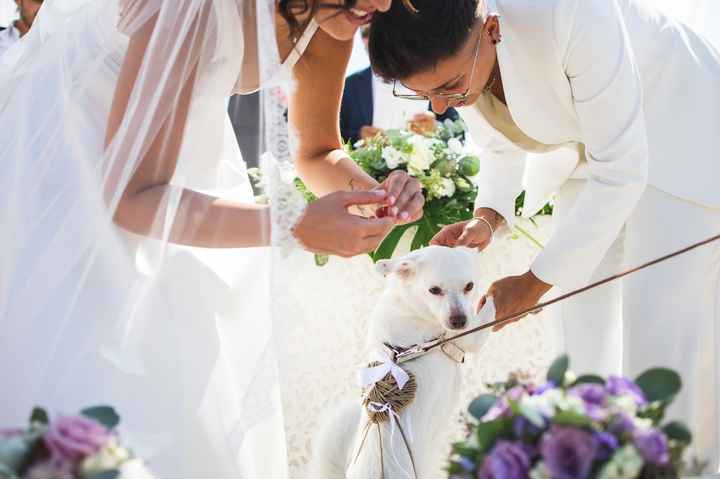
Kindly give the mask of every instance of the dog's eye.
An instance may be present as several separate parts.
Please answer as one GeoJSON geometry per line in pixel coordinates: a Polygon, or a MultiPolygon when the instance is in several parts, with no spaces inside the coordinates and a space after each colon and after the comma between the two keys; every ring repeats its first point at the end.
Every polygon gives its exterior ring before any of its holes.
{"type": "Polygon", "coordinates": [[[436,286],[429,288],[429,292],[434,295],[441,295],[443,292],[441,288],[436,286]]]}
{"type": "Polygon", "coordinates": [[[466,286],[465,288],[465,292],[467,293],[471,292],[474,288],[474,284],[473,282],[469,282],[466,286]]]}

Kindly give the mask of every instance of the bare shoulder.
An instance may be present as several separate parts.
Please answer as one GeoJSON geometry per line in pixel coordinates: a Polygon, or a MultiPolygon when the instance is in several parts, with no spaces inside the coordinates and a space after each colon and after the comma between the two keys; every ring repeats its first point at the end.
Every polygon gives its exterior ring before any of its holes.
{"type": "Polygon", "coordinates": [[[343,76],[352,51],[353,40],[347,41],[341,41],[332,37],[319,28],[303,53],[296,67],[299,73],[303,70],[311,68],[327,73],[333,71],[342,71],[343,76]]]}

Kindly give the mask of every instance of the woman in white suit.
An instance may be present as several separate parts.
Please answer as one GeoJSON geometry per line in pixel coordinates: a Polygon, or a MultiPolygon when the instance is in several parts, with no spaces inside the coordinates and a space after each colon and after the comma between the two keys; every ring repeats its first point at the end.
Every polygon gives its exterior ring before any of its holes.
{"type": "MultiPolygon", "coordinates": [[[[370,35],[370,54],[375,72],[396,83],[396,94],[411,99],[429,98],[438,113],[451,106],[471,105],[480,112],[488,127],[474,220],[447,227],[433,240],[439,244],[486,248],[495,234],[513,223],[515,198],[523,188],[523,175],[528,173],[527,192],[539,205],[554,191],[558,192],[554,235],[525,274],[502,279],[490,287],[500,318],[533,307],[554,286],[565,292],[720,232],[720,56],[705,39],[642,0],[489,0],[484,5],[475,0],[434,1],[415,0],[416,14],[397,4],[374,20],[370,35]],[[526,155],[570,149],[577,161],[555,161],[564,155],[532,156],[545,159],[542,177],[527,171],[526,155]]],[[[566,347],[577,369],[635,374],[653,365],[680,369],[686,385],[671,414],[688,420],[695,433],[696,453],[711,460],[717,470],[719,423],[718,355],[720,307],[720,244],[713,244],[562,305],[566,347]]]]}

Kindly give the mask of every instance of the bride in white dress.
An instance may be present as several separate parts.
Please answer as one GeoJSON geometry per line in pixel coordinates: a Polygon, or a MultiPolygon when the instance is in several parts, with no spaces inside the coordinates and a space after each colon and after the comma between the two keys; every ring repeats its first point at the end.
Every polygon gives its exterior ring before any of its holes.
{"type": "MultiPolygon", "coordinates": [[[[355,29],[372,18],[372,11],[388,8],[390,0],[333,1],[326,3],[280,0],[46,0],[32,32],[3,56],[0,65],[0,155],[3,174],[0,178],[0,377],[4,383],[0,425],[22,425],[33,405],[44,405],[54,413],[72,413],[90,404],[109,403],[123,415],[123,438],[162,478],[284,477],[286,461],[259,461],[285,455],[275,355],[271,339],[272,259],[264,245],[292,246],[297,238],[306,249],[348,256],[372,250],[394,223],[413,220],[421,213],[422,199],[417,182],[399,174],[379,186],[341,153],[337,121],[344,70],[355,29]],[[289,115],[298,132],[297,164],[318,195],[353,188],[361,191],[329,194],[302,213],[290,200],[295,189],[271,180],[279,199],[271,209],[256,205],[224,110],[229,94],[270,87],[292,68],[298,84],[289,115]],[[398,210],[389,218],[362,218],[347,212],[350,205],[392,203],[398,210]]],[[[277,158],[271,169],[283,170],[289,163],[289,142],[282,109],[274,95],[265,93],[262,125],[268,150],[277,158]]]]}

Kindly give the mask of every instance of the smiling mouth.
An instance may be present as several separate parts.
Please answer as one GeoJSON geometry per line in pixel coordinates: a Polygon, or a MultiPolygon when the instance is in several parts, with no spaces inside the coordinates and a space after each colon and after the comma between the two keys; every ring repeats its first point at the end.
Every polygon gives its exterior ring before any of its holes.
{"type": "Polygon", "coordinates": [[[360,25],[367,23],[372,19],[374,12],[369,12],[365,10],[353,8],[346,11],[346,15],[352,23],[360,25]]]}

